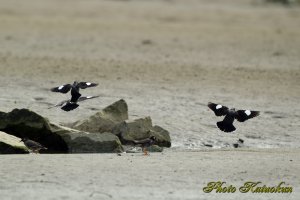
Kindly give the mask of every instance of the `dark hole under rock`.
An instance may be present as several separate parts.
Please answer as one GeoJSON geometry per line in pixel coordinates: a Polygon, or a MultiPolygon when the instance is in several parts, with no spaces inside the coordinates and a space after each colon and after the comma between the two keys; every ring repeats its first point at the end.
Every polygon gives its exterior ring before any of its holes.
{"type": "Polygon", "coordinates": [[[2,142],[0,142],[0,150],[1,154],[28,154],[28,151],[27,151],[23,149],[18,148],[14,148],[11,146],[2,142]]]}
{"type": "Polygon", "coordinates": [[[68,151],[68,147],[62,138],[58,135],[52,134],[49,130],[45,129],[39,130],[41,129],[37,129],[30,127],[26,126],[23,124],[20,124],[16,125],[10,125],[5,128],[0,130],[8,134],[13,135],[17,137],[22,138],[26,137],[30,139],[31,140],[38,142],[47,148],[47,150],[41,150],[40,153],[67,153],[68,151]]]}
{"type": "Polygon", "coordinates": [[[26,109],[15,109],[8,113],[0,112],[0,130],[8,134],[13,135],[17,137],[22,138],[26,137],[32,140],[40,143],[44,146],[48,148],[47,150],[40,150],[41,153],[68,153],[68,146],[60,136],[50,131],[50,126],[47,120],[41,116],[33,112],[26,109]]]}

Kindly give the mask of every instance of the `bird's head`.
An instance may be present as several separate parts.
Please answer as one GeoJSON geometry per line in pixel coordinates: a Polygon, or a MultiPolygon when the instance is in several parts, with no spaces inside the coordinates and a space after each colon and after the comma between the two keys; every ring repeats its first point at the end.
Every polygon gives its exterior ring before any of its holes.
{"type": "Polygon", "coordinates": [[[78,81],[74,81],[73,84],[74,86],[78,84],[78,81]]]}

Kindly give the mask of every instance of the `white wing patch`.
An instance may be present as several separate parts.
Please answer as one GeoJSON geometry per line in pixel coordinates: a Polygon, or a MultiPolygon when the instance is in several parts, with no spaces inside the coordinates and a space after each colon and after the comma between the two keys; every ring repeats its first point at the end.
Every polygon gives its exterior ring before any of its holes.
{"type": "Polygon", "coordinates": [[[89,99],[94,97],[93,96],[88,96],[85,98],[89,99]]]}
{"type": "Polygon", "coordinates": [[[64,88],[64,85],[60,86],[59,85],[58,90],[60,90],[64,88]]]}
{"type": "Polygon", "coordinates": [[[222,105],[218,105],[217,104],[216,109],[218,109],[222,108],[222,105]]]}
{"type": "Polygon", "coordinates": [[[86,85],[89,86],[93,83],[87,82],[86,85]]]}
{"type": "Polygon", "coordinates": [[[251,111],[249,110],[245,110],[245,113],[248,117],[251,113],[251,111]]]}

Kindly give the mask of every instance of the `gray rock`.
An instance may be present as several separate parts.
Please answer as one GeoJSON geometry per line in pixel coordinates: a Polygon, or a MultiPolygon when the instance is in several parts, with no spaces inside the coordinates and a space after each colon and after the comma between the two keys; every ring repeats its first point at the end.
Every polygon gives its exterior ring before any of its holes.
{"type": "Polygon", "coordinates": [[[28,154],[29,152],[27,148],[24,144],[24,143],[19,141],[22,139],[16,137],[0,131],[0,154],[28,154]]]}
{"type": "Polygon", "coordinates": [[[49,149],[43,152],[52,153],[97,153],[118,152],[122,152],[122,146],[120,140],[116,136],[111,133],[106,133],[100,136],[83,131],[80,131],[65,127],[51,123],[46,119],[39,115],[29,110],[25,109],[16,109],[9,113],[0,112],[0,131],[3,131],[9,134],[14,135],[20,138],[27,137],[35,141],[40,143],[49,149]]]}
{"type": "Polygon", "coordinates": [[[27,109],[15,109],[8,113],[2,112],[0,112],[0,130],[7,129],[13,129],[16,131],[26,131],[22,125],[23,124],[30,129],[39,130],[45,128],[46,128],[48,120],[37,114],[27,109]]]}
{"type": "Polygon", "coordinates": [[[144,117],[146,118],[137,119],[133,121],[126,122],[126,121],[118,125],[113,129],[113,133],[116,133],[118,129],[119,127],[121,131],[120,131],[122,138],[122,139],[130,141],[134,140],[138,140],[150,137],[150,134],[152,126],[152,121],[150,117],[144,117]]]}
{"type": "Polygon", "coordinates": [[[171,147],[171,142],[170,133],[166,130],[161,127],[156,125],[157,126],[155,126],[151,129],[154,133],[153,134],[158,140],[158,145],[164,147],[171,147]]]}
{"type": "Polygon", "coordinates": [[[65,143],[66,143],[67,147],[69,153],[112,153],[123,152],[123,149],[120,141],[118,137],[111,133],[101,133],[103,134],[95,133],[90,133],[73,129],[66,127],[50,123],[50,129],[53,134],[60,136],[65,143]]]}
{"type": "Polygon", "coordinates": [[[121,100],[120,100],[105,108],[101,111],[91,116],[87,119],[75,122],[75,123],[70,126],[73,128],[79,130],[90,132],[98,133],[111,132],[113,128],[114,127],[121,122],[128,119],[128,107],[126,103],[122,98],[121,100]]]}
{"type": "Polygon", "coordinates": [[[158,139],[157,140],[156,144],[163,147],[170,147],[171,145],[171,139],[168,131],[159,126],[154,126],[152,125],[152,121],[150,117],[144,117],[146,118],[137,119],[131,122],[125,121],[117,125],[113,128],[112,133],[113,133],[119,137],[123,145],[124,144],[132,144],[133,139],[134,140],[138,140],[146,138],[149,138],[150,136],[154,136],[158,139]]]}

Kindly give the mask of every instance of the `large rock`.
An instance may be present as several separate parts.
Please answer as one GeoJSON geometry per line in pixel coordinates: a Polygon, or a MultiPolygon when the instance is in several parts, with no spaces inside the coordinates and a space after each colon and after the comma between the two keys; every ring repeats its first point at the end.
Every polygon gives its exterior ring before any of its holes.
{"type": "Polygon", "coordinates": [[[126,103],[122,98],[121,100],[120,100],[105,108],[101,111],[91,116],[87,119],[75,122],[75,123],[70,126],[73,128],[79,130],[90,132],[98,133],[111,132],[114,126],[115,126],[121,122],[128,119],[128,107],[126,103]]]}
{"type": "Polygon", "coordinates": [[[170,135],[168,131],[159,126],[154,126],[152,125],[152,121],[150,117],[144,117],[146,118],[137,119],[133,121],[125,121],[117,125],[113,128],[112,132],[119,137],[123,145],[124,144],[132,144],[133,139],[134,140],[138,140],[150,137],[150,136],[154,136],[158,139],[157,140],[156,144],[163,147],[170,147],[171,145],[171,140],[170,135]]]}
{"type": "Polygon", "coordinates": [[[29,152],[23,142],[20,142],[21,139],[3,132],[1,130],[0,132],[0,154],[24,154],[29,153],[29,152]]]}
{"type": "Polygon", "coordinates": [[[101,133],[103,134],[95,133],[91,133],[80,131],[65,127],[53,124],[50,124],[50,130],[55,134],[60,136],[66,144],[68,148],[68,152],[71,153],[109,153],[116,152],[114,153],[123,152],[123,149],[120,141],[118,137],[111,133],[101,133]]]}
{"type": "Polygon", "coordinates": [[[42,144],[49,149],[43,152],[52,153],[87,153],[118,152],[122,152],[122,146],[120,140],[116,136],[111,133],[107,133],[100,136],[83,131],[80,131],[65,127],[50,123],[48,120],[37,114],[29,110],[25,109],[15,109],[11,112],[7,113],[0,112],[0,130],[20,138],[27,137],[42,144]]]}
{"type": "Polygon", "coordinates": [[[28,132],[27,128],[31,130],[29,131],[33,131],[37,130],[40,131],[41,129],[48,128],[48,120],[39,115],[34,112],[30,111],[27,109],[15,109],[8,113],[2,112],[0,112],[0,130],[6,130],[18,132],[28,132]]]}
{"type": "Polygon", "coordinates": [[[153,126],[152,122],[150,117],[139,119],[132,121],[128,121],[128,108],[126,102],[122,99],[121,99],[97,113],[84,120],[78,121],[70,125],[71,128],[78,130],[90,132],[95,133],[99,133],[110,132],[118,136],[122,143],[123,144],[132,144],[132,141],[146,138],[153,135],[158,139],[157,145],[164,147],[171,147],[171,141],[170,136],[168,131],[158,126],[153,126]]]}

